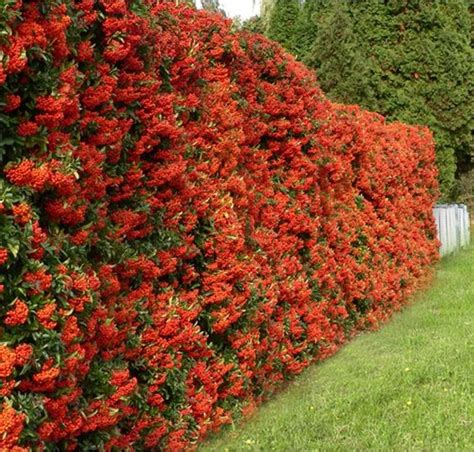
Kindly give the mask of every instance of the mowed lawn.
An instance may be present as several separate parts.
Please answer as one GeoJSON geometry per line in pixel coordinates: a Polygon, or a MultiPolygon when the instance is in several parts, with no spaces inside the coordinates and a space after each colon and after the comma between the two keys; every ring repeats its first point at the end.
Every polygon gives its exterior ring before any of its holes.
{"type": "Polygon", "coordinates": [[[416,302],[397,315],[379,331],[362,335],[346,346],[334,357],[309,369],[296,379],[287,390],[262,406],[254,416],[242,425],[232,426],[201,446],[200,451],[220,451],[225,452],[250,450],[261,451],[433,451],[474,451],[474,248],[470,248],[444,260],[438,267],[437,277],[432,287],[415,298],[416,302]]]}

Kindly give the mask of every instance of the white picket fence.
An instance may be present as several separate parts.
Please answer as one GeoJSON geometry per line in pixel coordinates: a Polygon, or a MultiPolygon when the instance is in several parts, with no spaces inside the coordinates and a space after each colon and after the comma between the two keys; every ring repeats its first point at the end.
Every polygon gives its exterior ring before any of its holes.
{"type": "Polygon", "coordinates": [[[470,224],[469,213],[465,205],[455,204],[451,205],[437,205],[434,209],[434,215],[436,222],[438,234],[438,238],[441,243],[440,252],[441,256],[445,256],[469,245],[470,241],[470,224]]]}

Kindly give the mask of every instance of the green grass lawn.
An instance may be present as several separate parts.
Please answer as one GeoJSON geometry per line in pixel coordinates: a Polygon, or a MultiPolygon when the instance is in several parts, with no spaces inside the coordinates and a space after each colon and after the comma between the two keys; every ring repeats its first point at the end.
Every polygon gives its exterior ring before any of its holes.
{"type": "Polygon", "coordinates": [[[201,446],[201,451],[345,451],[474,451],[474,247],[444,260],[439,266],[436,280],[431,288],[418,296],[415,303],[396,316],[378,332],[361,335],[332,358],[309,369],[294,381],[286,391],[276,396],[258,410],[257,414],[242,425],[233,426],[201,446]]]}

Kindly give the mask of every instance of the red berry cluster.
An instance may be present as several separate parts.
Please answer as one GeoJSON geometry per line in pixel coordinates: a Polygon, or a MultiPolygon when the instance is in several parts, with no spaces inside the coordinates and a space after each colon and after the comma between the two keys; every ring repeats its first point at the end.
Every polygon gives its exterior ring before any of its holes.
{"type": "Polygon", "coordinates": [[[258,403],[311,363],[331,355],[358,330],[375,326],[403,304],[438,256],[432,207],[438,193],[432,136],[427,129],[386,123],[382,116],[330,103],[319,89],[314,75],[275,44],[257,35],[232,31],[229,20],[172,1],[78,0],[32,1],[5,0],[0,13],[0,135],[0,391],[4,401],[0,408],[0,449],[11,450],[180,450],[193,447],[209,432],[253,410],[258,403]]]}

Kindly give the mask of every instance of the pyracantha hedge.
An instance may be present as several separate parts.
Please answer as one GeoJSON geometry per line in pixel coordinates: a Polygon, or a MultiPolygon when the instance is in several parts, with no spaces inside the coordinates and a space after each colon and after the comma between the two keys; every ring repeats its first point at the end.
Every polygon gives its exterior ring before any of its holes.
{"type": "Polygon", "coordinates": [[[39,1],[3,0],[0,6],[0,394],[0,449],[158,450],[191,448],[209,432],[253,410],[255,405],[312,362],[329,356],[359,329],[374,327],[399,308],[438,255],[431,209],[438,192],[432,138],[428,130],[386,122],[378,115],[330,103],[319,90],[313,73],[261,36],[231,32],[229,20],[173,2],[137,0],[61,0],[39,1]]]}

